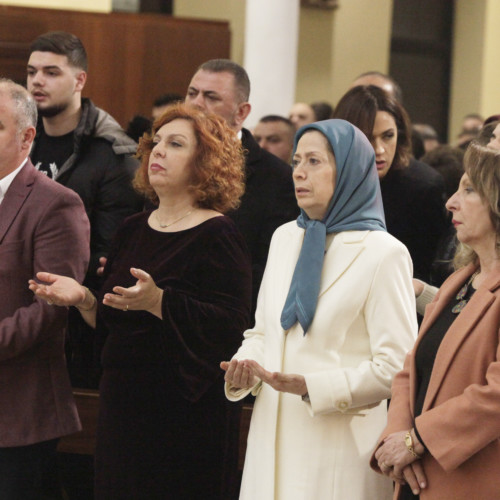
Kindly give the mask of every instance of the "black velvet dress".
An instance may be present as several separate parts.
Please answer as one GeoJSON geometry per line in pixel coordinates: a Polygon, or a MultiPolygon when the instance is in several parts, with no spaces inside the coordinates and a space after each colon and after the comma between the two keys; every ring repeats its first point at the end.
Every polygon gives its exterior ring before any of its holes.
{"type": "Polygon", "coordinates": [[[239,408],[226,400],[223,390],[223,373],[219,366],[220,361],[230,359],[241,343],[243,331],[248,327],[251,301],[251,267],[246,247],[233,222],[228,217],[216,217],[188,230],[171,233],[155,231],[147,224],[148,212],[130,217],[118,233],[105,270],[105,281],[99,300],[116,285],[130,287],[136,282],[130,273],[130,267],[140,268],[151,274],[157,285],[164,290],[162,309],[163,321],[144,311],[122,311],[99,305],[98,321],[107,331],[102,354],[101,402],[96,455],[96,499],[149,499],[229,499],[237,495],[237,463],[239,408]]]}

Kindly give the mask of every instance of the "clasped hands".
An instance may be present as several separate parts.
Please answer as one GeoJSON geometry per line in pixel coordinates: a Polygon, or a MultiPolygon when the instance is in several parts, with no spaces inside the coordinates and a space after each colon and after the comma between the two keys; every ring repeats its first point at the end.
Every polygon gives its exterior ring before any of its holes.
{"type": "MultiPolygon", "coordinates": [[[[412,454],[408,449],[405,442],[406,430],[389,434],[375,453],[375,458],[382,473],[390,478],[394,481],[402,485],[408,483],[414,494],[418,495],[422,489],[426,487],[426,477],[420,459],[412,454]]],[[[418,446],[423,449],[423,447],[418,441],[413,431],[412,434],[413,442],[418,446]]]]}
{"type": "Polygon", "coordinates": [[[260,364],[253,360],[238,360],[234,359],[229,362],[225,361],[220,363],[220,367],[226,372],[224,378],[226,382],[236,388],[247,389],[254,387],[260,381],[266,383],[278,391],[296,394],[301,396],[307,393],[307,388],[305,379],[302,375],[290,374],[285,374],[278,372],[271,372],[263,368],[260,364]]]}
{"type": "MultiPolygon", "coordinates": [[[[163,291],[157,287],[151,276],[143,270],[131,268],[130,273],[138,280],[134,286],[127,288],[115,286],[111,292],[104,295],[103,304],[116,309],[127,310],[145,310],[161,318],[161,306],[163,291]]],[[[72,278],[46,272],[38,272],[36,278],[40,281],[29,280],[29,287],[37,296],[51,304],[59,306],[79,306],[85,301],[86,289],[72,278]]]]}

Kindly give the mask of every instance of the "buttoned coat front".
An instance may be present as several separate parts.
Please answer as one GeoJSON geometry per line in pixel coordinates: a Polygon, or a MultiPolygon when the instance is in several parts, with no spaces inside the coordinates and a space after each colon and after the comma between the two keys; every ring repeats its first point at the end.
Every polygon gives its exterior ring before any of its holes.
{"type": "Polygon", "coordinates": [[[81,201],[76,193],[47,178],[28,161],[13,180],[0,206],[0,440],[0,447],[24,446],[59,437],[80,430],[80,425],[64,359],[64,340],[68,308],[52,306],[35,296],[28,288],[28,280],[34,278],[38,271],[48,271],[82,280],[89,260],[89,223],[81,201]]]}
{"type": "MultiPolygon", "coordinates": [[[[428,451],[421,462],[429,485],[419,493],[421,500],[467,499],[488,500],[500,499],[500,357],[499,338],[500,316],[500,274],[486,280],[476,291],[466,306],[449,328],[437,352],[421,415],[415,419],[415,425],[428,451]]],[[[422,339],[443,310],[476,269],[472,264],[455,273],[446,280],[432,303],[427,306],[417,343],[406,359],[404,370],[394,379],[393,392],[387,427],[383,432],[380,441],[390,433],[412,428],[416,390],[416,371],[414,353],[422,339]]],[[[372,456],[372,466],[378,471],[377,463],[372,456]]],[[[399,497],[399,488],[396,488],[394,499],[399,497]]]]}
{"type": "MultiPolygon", "coordinates": [[[[378,432],[385,426],[387,402],[393,377],[401,367],[406,353],[412,346],[416,335],[415,302],[411,284],[412,266],[406,247],[384,231],[348,231],[328,236],[318,302],[314,319],[306,336],[298,323],[285,332],[281,327],[280,318],[304,236],[304,230],[292,222],[279,228],[274,235],[258,301],[255,327],[244,334],[245,339],[235,357],[239,359],[254,359],[270,371],[305,375],[310,402],[303,402],[299,396],[276,391],[266,384],[258,384],[252,391],[257,394],[250,427],[240,499],[248,500],[330,500],[335,499],[364,500],[368,498],[386,499],[392,496],[392,483],[385,478],[379,478],[369,469],[368,460],[378,432]]],[[[226,386],[228,399],[237,400],[245,396],[249,391],[226,386]]]]}

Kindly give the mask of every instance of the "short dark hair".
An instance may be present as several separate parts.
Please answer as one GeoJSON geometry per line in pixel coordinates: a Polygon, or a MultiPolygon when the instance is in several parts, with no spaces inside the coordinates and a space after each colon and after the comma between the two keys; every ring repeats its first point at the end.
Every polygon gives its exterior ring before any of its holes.
{"type": "Polygon", "coordinates": [[[153,107],[160,107],[179,102],[183,101],[184,99],[182,96],[176,93],[166,93],[156,98],[153,102],[153,107]]]}
{"type": "Polygon", "coordinates": [[[48,52],[66,56],[70,65],[87,72],[88,66],[87,54],[84,46],[82,42],[76,35],[62,31],[51,31],[36,38],[32,43],[30,47],[30,54],[35,51],[48,52]]]}
{"type": "Polygon", "coordinates": [[[457,190],[462,176],[464,172],[463,160],[464,156],[464,152],[462,149],[453,147],[448,145],[440,145],[438,146],[421,157],[421,161],[428,164],[440,173],[444,179],[447,198],[450,198],[457,190]]]}
{"type": "Polygon", "coordinates": [[[411,153],[411,127],[408,115],[401,103],[393,96],[379,87],[372,85],[366,86],[357,86],[352,88],[341,98],[336,107],[334,113],[334,118],[344,119],[359,128],[368,138],[371,141],[376,116],[378,111],[384,111],[393,116],[397,127],[398,135],[395,155],[391,169],[401,169],[407,167],[409,164],[411,153]]]}
{"type": "Polygon", "coordinates": [[[266,123],[280,122],[284,123],[290,127],[292,128],[295,133],[295,127],[291,121],[287,118],[280,115],[266,115],[259,119],[259,122],[266,123]]]}
{"type": "Polygon", "coordinates": [[[487,146],[491,139],[492,139],[494,130],[500,123],[500,121],[490,121],[484,124],[474,141],[483,146],[487,146]]]}
{"type": "Polygon", "coordinates": [[[483,126],[484,126],[492,122],[495,122],[500,121],[500,114],[496,114],[498,115],[492,115],[490,116],[484,121],[483,126]]]}
{"type": "Polygon", "coordinates": [[[362,73],[354,80],[367,76],[377,76],[385,80],[390,83],[393,87],[394,91],[393,90],[394,96],[399,102],[403,103],[403,93],[401,88],[397,81],[389,75],[378,71],[373,70],[362,73]]]}
{"type": "Polygon", "coordinates": [[[232,74],[234,78],[235,85],[240,103],[249,101],[250,92],[250,81],[247,72],[243,67],[232,61],[227,59],[212,59],[200,65],[197,71],[205,71],[213,73],[219,73],[226,72],[232,74]]]}
{"type": "Polygon", "coordinates": [[[318,101],[320,102],[315,102],[310,105],[314,112],[317,121],[321,121],[326,120],[332,118],[334,110],[333,106],[329,103],[325,101],[318,101]]]}

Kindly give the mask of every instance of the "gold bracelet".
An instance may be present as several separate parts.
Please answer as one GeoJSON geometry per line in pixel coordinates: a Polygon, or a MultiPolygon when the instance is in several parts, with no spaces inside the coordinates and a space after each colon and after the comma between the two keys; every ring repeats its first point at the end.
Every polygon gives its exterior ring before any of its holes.
{"type": "Polygon", "coordinates": [[[85,290],[85,297],[83,301],[80,305],[76,305],[77,309],[78,309],[83,312],[85,312],[89,311],[93,309],[95,304],[97,300],[90,290],[86,287],[85,286],[83,287],[85,290]],[[90,294],[93,299],[92,303],[90,307],[86,308],[81,307],[85,303],[87,295],[87,291],[90,294]]]}
{"type": "Polygon", "coordinates": [[[414,448],[413,440],[411,436],[411,430],[408,430],[404,437],[404,441],[408,451],[416,458],[421,460],[422,456],[418,454],[417,454],[414,448]]]}

